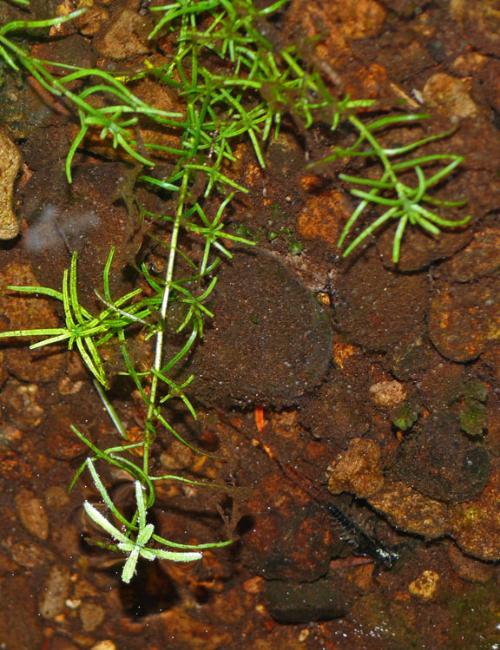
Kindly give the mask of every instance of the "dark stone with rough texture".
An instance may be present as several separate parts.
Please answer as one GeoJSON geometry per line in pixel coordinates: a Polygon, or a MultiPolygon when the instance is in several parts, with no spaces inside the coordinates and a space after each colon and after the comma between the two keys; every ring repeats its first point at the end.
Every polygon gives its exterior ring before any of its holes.
{"type": "Polygon", "coordinates": [[[428,278],[423,274],[405,274],[388,271],[374,254],[366,254],[357,258],[348,271],[339,277],[338,294],[335,311],[335,316],[338,327],[350,340],[366,349],[381,351],[390,351],[404,339],[413,340],[424,333],[428,296],[428,278]]]}
{"type": "Polygon", "coordinates": [[[490,462],[489,455],[483,445],[473,443],[460,433],[459,425],[452,416],[443,415],[432,419],[426,424],[425,429],[410,436],[402,443],[393,469],[399,478],[421,493],[435,499],[449,503],[465,501],[477,496],[487,484],[490,472],[490,462]]]}
{"type": "Polygon", "coordinates": [[[311,583],[297,583],[277,581],[270,581],[266,583],[264,595],[269,613],[278,623],[306,623],[321,620],[328,620],[345,616],[349,608],[348,601],[340,584],[340,579],[323,578],[311,583]]]}
{"type": "Polygon", "coordinates": [[[220,274],[213,303],[211,308],[215,315],[212,325],[207,331],[204,341],[196,353],[191,370],[197,378],[193,388],[201,401],[208,404],[230,404],[244,406],[256,404],[280,407],[294,404],[299,397],[319,384],[325,375],[330,363],[332,340],[332,331],[328,315],[314,297],[284,265],[269,253],[253,250],[237,253],[231,263],[226,265],[220,274]]]}

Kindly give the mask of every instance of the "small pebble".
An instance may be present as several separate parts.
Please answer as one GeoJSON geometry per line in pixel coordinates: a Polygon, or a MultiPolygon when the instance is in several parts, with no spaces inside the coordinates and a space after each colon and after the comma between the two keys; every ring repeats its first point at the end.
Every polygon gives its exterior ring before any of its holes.
{"type": "Polygon", "coordinates": [[[21,164],[21,156],[16,146],[3,130],[0,130],[0,239],[5,240],[13,239],[19,234],[19,228],[18,221],[13,211],[12,206],[14,183],[21,164]]]}
{"type": "Polygon", "coordinates": [[[478,112],[478,108],[470,96],[467,82],[443,73],[437,73],[428,79],[423,90],[423,98],[430,106],[444,112],[452,118],[455,117],[461,119],[475,116],[478,112]]]}
{"type": "Polygon", "coordinates": [[[21,489],[17,494],[15,498],[16,507],[18,515],[23,526],[34,536],[41,540],[47,540],[49,528],[48,516],[41,500],[36,497],[32,491],[21,489]]]}
{"type": "Polygon", "coordinates": [[[328,468],[328,490],[334,494],[339,494],[343,492],[352,492],[358,496],[364,498],[376,494],[383,487],[384,479],[382,468],[380,447],[375,441],[359,438],[353,438],[349,443],[347,450],[338,454],[328,468]]]}
{"type": "Polygon", "coordinates": [[[71,578],[69,568],[59,565],[54,565],[51,569],[42,589],[39,610],[41,615],[47,619],[53,619],[65,610],[66,602],[69,595],[71,578]]]}
{"type": "Polygon", "coordinates": [[[66,488],[61,486],[53,485],[46,490],[45,495],[45,500],[49,508],[55,508],[59,509],[65,506],[69,503],[69,498],[68,493],[66,488]]]}
{"type": "Polygon", "coordinates": [[[403,385],[397,381],[383,381],[370,386],[369,390],[372,401],[379,406],[386,407],[393,407],[403,402],[406,398],[406,391],[403,385]]]}
{"type": "Polygon", "coordinates": [[[113,641],[109,640],[103,640],[92,646],[91,650],[116,650],[116,646],[113,641]]]}
{"type": "Polygon", "coordinates": [[[92,603],[84,603],[80,609],[80,617],[84,631],[87,632],[92,632],[103,622],[105,615],[104,609],[99,605],[92,603]]]}
{"type": "Polygon", "coordinates": [[[436,593],[440,577],[435,571],[429,570],[424,570],[421,575],[411,582],[408,589],[411,594],[424,601],[428,601],[433,599],[436,593]]]}
{"type": "Polygon", "coordinates": [[[41,546],[34,544],[25,543],[11,537],[0,540],[1,545],[8,551],[15,562],[26,569],[31,569],[44,566],[54,558],[52,553],[47,549],[41,546]]]}

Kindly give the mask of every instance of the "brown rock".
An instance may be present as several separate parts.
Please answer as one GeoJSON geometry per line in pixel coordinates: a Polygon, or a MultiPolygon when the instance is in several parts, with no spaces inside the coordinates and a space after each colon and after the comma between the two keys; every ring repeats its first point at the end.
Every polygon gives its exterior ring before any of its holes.
{"type": "Polygon", "coordinates": [[[5,356],[4,352],[0,350],[0,390],[3,385],[7,379],[8,375],[5,365],[5,356]]]}
{"type": "Polygon", "coordinates": [[[497,228],[491,227],[487,227],[475,233],[473,239],[463,250],[441,266],[440,271],[444,272],[450,279],[459,282],[468,282],[485,276],[494,275],[500,267],[500,232],[497,228]]]}
{"type": "Polygon", "coordinates": [[[86,632],[92,632],[100,626],[105,617],[105,612],[103,608],[96,604],[91,602],[82,604],[82,605],[79,611],[80,619],[82,623],[83,630],[86,632]]]}
{"type": "Polygon", "coordinates": [[[321,383],[329,367],[332,341],[332,330],[329,316],[294,274],[269,253],[255,249],[250,252],[238,252],[222,270],[210,306],[216,315],[205,334],[203,343],[195,352],[190,370],[198,378],[192,393],[204,403],[213,404],[264,405],[271,404],[281,407],[295,403],[299,397],[321,383]]]}
{"type": "Polygon", "coordinates": [[[65,610],[65,602],[69,595],[71,582],[70,581],[70,572],[67,567],[60,565],[53,565],[43,586],[40,593],[39,610],[42,617],[48,619],[52,619],[65,610]]]}
{"type": "Polygon", "coordinates": [[[321,0],[310,1],[306,0],[295,0],[289,12],[288,20],[297,22],[308,37],[312,39],[317,38],[316,55],[320,61],[328,62],[329,66],[335,67],[339,64],[348,60],[350,53],[349,40],[354,40],[372,37],[378,34],[382,28],[386,16],[386,12],[382,5],[375,0],[347,0],[337,3],[326,3],[321,0]]]}
{"type": "Polygon", "coordinates": [[[479,109],[470,96],[466,82],[443,73],[437,73],[429,78],[424,87],[423,92],[423,97],[428,104],[449,116],[461,119],[473,117],[477,114],[479,109]]]}
{"type": "Polygon", "coordinates": [[[10,419],[22,430],[27,430],[36,427],[42,422],[45,415],[45,410],[41,405],[39,399],[39,387],[35,384],[22,384],[14,380],[9,380],[0,394],[0,403],[4,408],[10,419]]]}
{"type": "Polygon", "coordinates": [[[194,453],[184,444],[176,440],[171,443],[169,450],[162,453],[160,457],[160,460],[162,467],[168,470],[179,469],[183,469],[192,466],[194,453]]]}
{"type": "Polygon", "coordinates": [[[313,502],[304,501],[304,494],[290,485],[285,487],[279,473],[265,475],[258,488],[244,506],[253,514],[254,524],[252,530],[245,535],[245,543],[242,548],[242,562],[254,575],[258,575],[270,580],[314,581],[327,572],[334,543],[331,527],[325,525],[325,514],[322,508],[313,502]],[[309,552],[314,547],[314,553],[309,552]]]}
{"type": "Polygon", "coordinates": [[[27,569],[31,569],[44,566],[53,559],[53,554],[47,549],[41,546],[35,544],[31,544],[8,537],[1,541],[3,548],[10,552],[12,559],[21,566],[27,569]]]}
{"type": "Polygon", "coordinates": [[[47,452],[51,457],[63,460],[70,460],[81,454],[87,448],[71,430],[71,425],[75,423],[76,413],[85,413],[85,418],[79,420],[86,428],[92,425],[97,412],[93,394],[85,395],[67,396],[66,401],[54,405],[49,409],[47,419],[44,423],[42,432],[46,439],[47,452]]]}
{"type": "MultiPolygon", "coordinates": [[[[0,313],[6,318],[6,323],[2,326],[2,330],[32,329],[39,328],[53,328],[61,325],[54,311],[54,302],[44,298],[11,292],[6,289],[7,285],[28,286],[35,286],[39,283],[29,264],[14,262],[6,266],[0,275],[0,313]]],[[[61,372],[63,364],[63,353],[59,352],[57,348],[48,348],[32,351],[27,348],[29,344],[38,341],[40,337],[31,338],[27,337],[16,341],[23,341],[26,345],[5,350],[5,357],[6,367],[20,380],[28,382],[47,382],[52,380],[61,372]]]]}
{"type": "Polygon", "coordinates": [[[369,503],[376,509],[384,513],[393,525],[408,532],[420,535],[428,539],[433,539],[443,536],[448,528],[448,513],[446,505],[438,501],[426,497],[402,482],[386,482],[383,489],[376,494],[368,498],[369,503]]]}
{"type": "Polygon", "coordinates": [[[322,578],[311,583],[284,582],[276,580],[266,581],[264,596],[267,609],[273,618],[281,623],[306,623],[319,620],[328,620],[345,616],[353,599],[355,590],[350,583],[338,574],[334,574],[330,577],[322,578]]]}
{"type": "Polygon", "coordinates": [[[41,500],[36,497],[32,491],[22,489],[16,494],[15,501],[18,515],[24,527],[34,536],[41,540],[46,540],[48,537],[49,523],[46,511],[41,500]]]}
{"type": "Polygon", "coordinates": [[[437,353],[435,349],[427,338],[419,336],[410,341],[405,341],[395,347],[392,352],[391,357],[391,372],[396,378],[405,382],[420,379],[426,370],[435,366],[442,361],[442,357],[437,353]]]}
{"type": "MultiPolygon", "coordinates": [[[[30,53],[38,58],[71,65],[77,61],[79,66],[83,68],[91,68],[95,65],[97,56],[89,40],[78,34],[71,34],[64,38],[58,38],[45,42],[33,45],[30,53]]],[[[61,70],[55,66],[48,65],[48,70],[57,76],[61,74],[61,70]]],[[[74,82],[68,86],[71,90],[81,82],[74,82]]]]}
{"type": "Polygon", "coordinates": [[[339,451],[344,447],[347,440],[362,435],[368,431],[370,424],[370,418],[365,404],[359,399],[359,395],[365,393],[367,389],[365,377],[361,374],[355,375],[336,370],[332,370],[328,376],[328,380],[323,383],[315,393],[303,400],[301,405],[300,418],[301,423],[310,430],[314,438],[325,439],[337,443],[339,451]]]}
{"type": "Polygon", "coordinates": [[[55,636],[50,639],[50,643],[47,650],[79,650],[79,647],[67,639],[61,636],[55,636]]]}
{"type": "Polygon", "coordinates": [[[481,76],[482,88],[487,100],[491,106],[497,113],[500,112],[500,60],[491,57],[487,62],[481,76]]]}
{"type": "Polygon", "coordinates": [[[408,589],[411,594],[424,601],[429,601],[435,598],[440,578],[439,574],[432,570],[424,570],[420,576],[410,583],[408,589]]]}
{"type": "Polygon", "coordinates": [[[0,640],[3,647],[10,650],[25,650],[43,647],[43,639],[41,627],[33,601],[33,585],[25,576],[16,576],[0,580],[0,601],[2,605],[0,609],[0,640]]]}
{"type": "Polygon", "coordinates": [[[298,217],[298,228],[300,236],[306,239],[321,239],[333,247],[336,247],[343,223],[348,219],[352,211],[352,206],[348,198],[341,192],[337,190],[333,190],[310,197],[298,217]]]}
{"type": "Polygon", "coordinates": [[[398,405],[406,399],[407,394],[404,385],[397,381],[383,381],[372,385],[369,389],[370,396],[374,403],[383,407],[393,407],[398,405]]]}
{"type": "MultiPolygon", "coordinates": [[[[134,88],[134,92],[138,98],[157,109],[170,112],[179,113],[179,122],[185,110],[184,106],[173,92],[163,84],[155,82],[149,79],[144,79],[137,84],[134,88]]],[[[147,125],[141,126],[140,130],[143,140],[148,143],[177,149],[182,148],[180,140],[180,129],[169,128],[164,125],[158,126],[152,126],[150,120],[147,125]]],[[[155,151],[155,157],[170,159],[172,158],[172,154],[159,149],[155,151]]]]}
{"type": "Polygon", "coordinates": [[[474,0],[474,3],[469,0],[451,0],[449,4],[449,10],[452,18],[460,24],[468,41],[472,43],[479,51],[494,54],[500,56],[500,11],[495,0],[474,0]]]}
{"type": "Polygon", "coordinates": [[[51,485],[45,492],[45,499],[47,506],[51,509],[55,509],[60,510],[68,504],[70,500],[68,493],[67,487],[60,486],[56,485],[51,485]]]}
{"type": "Polygon", "coordinates": [[[488,481],[490,474],[490,462],[489,455],[483,444],[476,444],[460,433],[459,422],[447,414],[440,414],[426,419],[423,426],[406,438],[399,447],[396,460],[391,470],[398,478],[423,494],[446,503],[466,501],[481,493],[488,481]]]}
{"type": "Polygon", "coordinates": [[[450,510],[451,519],[450,526],[451,534],[463,551],[473,556],[484,560],[495,561],[500,560],[500,465],[497,461],[489,483],[480,496],[475,500],[456,505],[450,510]]]}
{"type": "Polygon", "coordinates": [[[13,574],[18,567],[8,556],[0,552],[0,576],[3,576],[9,573],[13,574]]]}
{"type": "Polygon", "coordinates": [[[88,37],[93,36],[98,33],[102,26],[109,18],[109,11],[103,7],[94,6],[87,9],[87,11],[82,15],[78,17],[75,23],[78,27],[80,33],[84,36],[88,37]]]}
{"type": "Polygon", "coordinates": [[[430,308],[428,325],[430,338],[440,353],[454,361],[465,362],[476,358],[486,349],[489,342],[499,338],[500,334],[499,324],[500,314],[498,308],[497,297],[499,293],[498,281],[488,278],[484,278],[473,284],[454,285],[443,283],[437,286],[430,308]]]}
{"type": "Polygon", "coordinates": [[[0,240],[7,240],[15,238],[19,232],[19,228],[18,221],[12,207],[14,184],[17,175],[21,164],[21,156],[16,146],[8,136],[4,130],[0,128],[0,240]]]}
{"type": "Polygon", "coordinates": [[[339,276],[337,289],[338,299],[335,314],[338,327],[352,341],[365,348],[384,351],[392,350],[396,344],[400,344],[406,333],[408,337],[414,338],[424,332],[428,295],[428,278],[423,274],[404,275],[386,270],[377,256],[365,253],[352,263],[346,273],[339,276]]]}
{"type": "Polygon", "coordinates": [[[8,423],[0,422],[0,447],[3,447],[11,449],[18,449],[21,444],[23,436],[22,432],[16,427],[8,423]]]}
{"type": "MultiPolygon", "coordinates": [[[[401,256],[397,266],[398,271],[408,272],[421,270],[427,268],[435,261],[446,259],[462,249],[472,237],[472,230],[465,227],[451,232],[443,230],[438,237],[432,237],[417,227],[408,227],[405,232],[403,244],[401,248],[401,256]]],[[[397,225],[396,224],[384,230],[377,239],[377,249],[382,254],[384,265],[388,268],[395,268],[392,258],[393,241],[397,225]]]]}
{"type": "Polygon", "coordinates": [[[125,8],[113,15],[110,21],[105,23],[95,39],[94,40],[94,45],[96,49],[101,55],[114,60],[121,60],[134,56],[146,54],[150,51],[150,47],[147,37],[152,28],[152,22],[146,17],[142,16],[128,8],[125,8]]]}
{"type": "Polygon", "coordinates": [[[390,86],[390,80],[386,69],[382,66],[376,63],[369,64],[371,65],[361,67],[354,75],[350,76],[345,85],[345,92],[354,99],[360,98],[367,99],[376,99],[385,98],[392,94],[390,86]]]}
{"type": "Polygon", "coordinates": [[[374,441],[368,439],[354,438],[349,443],[348,450],[338,455],[328,469],[329,480],[327,485],[331,493],[338,494],[345,492],[350,492],[361,498],[365,498],[380,491],[384,483],[381,464],[381,454],[379,445],[374,441]]]}

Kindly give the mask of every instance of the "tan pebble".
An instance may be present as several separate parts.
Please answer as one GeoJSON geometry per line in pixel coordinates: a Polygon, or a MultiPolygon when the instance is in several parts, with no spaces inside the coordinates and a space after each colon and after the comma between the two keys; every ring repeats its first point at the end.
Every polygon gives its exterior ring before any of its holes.
{"type": "Polygon", "coordinates": [[[92,646],[91,650],[116,650],[116,646],[113,641],[109,640],[103,640],[92,646]]]}
{"type": "Polygon", "coordinates": [[[370,386],[369,390],[371,398],[375,404],[384,407],[393,407],[403,402],[406,398],[406,391],[403,385],[397,381],[384,381],[370,386]]]}
{"type": "Polygon", "coordinates": [[[460,75],[471,75],[478,72],[488,61],[488,57],[476,52],[466,52],[455,59],[452,64],[452,68],[460,75]]]}
{"type": "Polygon", "coordinates": [[[9,240],[15,238],[19,233],[19,224],[12,207],[14,184],[17,175],[21,164],[21,156],[17,147],[7,135],[4,130],[0,129],[0,239],[5,240],[9,240]]]}
{"type": "Polygon", "coordinates": [[[263,589],[264,582],[263,578],[257,576],[244,581],[243,588],[246,593],[255,594],[260,593],[263,589]]]}
{"type": "Polygon", "coordinates": [[[151,21],[147,18],[139,15],[134,11],[126,7],[114,15],[112,20],[102,25],[101,31],[94,40],[94,46],[101,55],[114,60],[121,60],[130,57],[148,53],[150,50],[150,44],[148,40],[148,34],[151,29],[152,25],[151,21]]]}
{"type": "Polygon", "coordinates": [[[77,23],[79,31],[82,35],[87,37],[96,35],[101,28],[103,23],[109,19],[109,11],[101,7],[92,7],[84,14],[78,18],[77,23]]]}
{"type": "Polygon", "coordinates": [[[322,186],[324,182],[323,178],[318,175],[309,174],[304,176],[300,180],[300,184],[302,188],[305,192],[313,192],[319,190],[322,186]]]}
{"type": "Polygon", "coordinates": [[[28,490],[22,489],[16,495],[15,500],[17,512],[22,525],[34,536],[41,540],[45,540],[48,538],[49,524],[47,514],[41,500],[36,497],[34,493],[28,490]]]}
{"type": "Polygon", "coordinates": [[[92,632],[103,622],[105,615],[104,609],[99,605],[92,603],[84,603],[80,609],[80,617],[84,632],[92,632]]]}
{"type": "Polygon", "coordinates": [[[4,549],[8,551],[15,562],[26,569],[31,569],[46,566],[48,562],[53,559],[53,554],[41,546],[34,544],[29,544],[21,542],[11,537],[0,540],[0,542],[4,549]]]}
{"type": "Polygon", "coordinates": [[[81,389],[83,385],[83,381],[80,380],[75,382],[68,377],[63,377],[58,384],[58,390],[60,394],[65,395],[70,395],[78,393],[81,389]]]}
{"type": "Polygon", "coordinates": [[[349,443],[347,450],[339,454],[328,468],[328,490],[336,495],[345,492],[353,492],[360,497],[367,497],[375,494],[383,487],[384,481],[381,465],[381,455],[379,446],[375,441],[358,438],[353,438],[349,443]]]}
{"type": "Polygon", "coordinates": [[[441,502],[422,495],[411,487],[401,482],[386,482],[382,491],[369,497],[370,504],[376,509],[384,513],[391,523],[400,529],[431,539],[441,536],[447,532],[449,524],[449,515],[447,506],[441,502]]]}
{"type": "Polygon", "coordinates": [[[53,485],[46,490],[45,495],[45,499],[47,506],[51,509],[59,509],[65,506],[69,503],[69,497],[68,492],[66,488],[62,486],[53,485]]]}
{"type": "Polygon", "coordinates": [[[301,630],[298,636],[298,641],[301,643],[305,642],[308,638],[310,635],[310,630],[306,628],[305,628],[301,630]]]}
{"type": "Polygon", "coordinates": [[[66,601],[69,596],[70,582],[70,571],[66,566],[53,565],[41,590],[41,594],[39,606],[40,613],[43,618],[56,620],[57,616],[64,616],[64,612],[66,605],[66,601]]]}
{"type": "Polygon", "coordinates": [[[423,98],[429,105],[447,113],[450,117],[463,118],[471,117],[477,114],[478,108],[469,95],[469,90],[466,83],[462,80],[443,73],[437,73],[428,79],[423,89],[423,98]]]}
{"type": "Polygon", "coordinates": [[[426,601],[432,600],[436,593],[440,577],[435,571],[429,570],[424,570],[421,575],[411,582],[408,589],[411,594],[420,599],[426,601]]]}
{"type": "Polygon", "coordinates": [[[299,215],[297,223],[300,236],[306,239],[320,239],[334,247],[336,246],[341,230],[343,225],[350,215],[352,206],[348,197],[337,190],[335,190],[311,196],[307,201],[303,209],[299,215]]]}
{"type": "Polygon", "coordinates": [[[80,607],[82,601],[79,599],[70,599],[72,598],[65,600],[65,605],[70,609],[78,609],[78,607],[80,607]]]}

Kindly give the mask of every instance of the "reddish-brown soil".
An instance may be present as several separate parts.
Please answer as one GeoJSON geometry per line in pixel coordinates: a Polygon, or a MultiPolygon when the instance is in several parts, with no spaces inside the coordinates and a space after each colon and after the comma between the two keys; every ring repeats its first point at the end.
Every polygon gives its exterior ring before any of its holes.
{"type": "MultiPolygon", "coordinates": [[[[72,423],[80,427],[101,447],[117,444],[108,419],[77,355],[59,349],[30,353],[23,342],[0,347],[0,644],[5,650],[233,650],[244,648],[259,650],[493,650],[498,647],[494,604],[498,604],[500,419],[498,393],[498,162],[500,14],[493,0],[292,0],[276,27],[282,43],[302,41],[334,90],[379,100],[381,107],[399,107],[403,98],[412,109],[433,111],[432,130],[457,125],[454,135],[429,147],[465,155],[462,168],[439,193],[466,196],[473,219],[469,228],[434,239],[409,228],[397,270],[391,260],[392,228],[344,262],[334,246],[353,201],[336,177],[340,164],[311,174],[306,161],[322,156],[332,144],[332,136],[324,129],[302,130],[291,122],[266,153],[268,168],[262,172],[244,147],[233,174],[251,193],[236,200],[230,221],[258,241],[257,250],[237,252],[233,263],[224,268],[211,304],[216,316],[189,365],[200,378],[191,393],[201,412],[196,423],[178,407],[168,414],[182,435],[213,454],[201,458],[172,438],[158,439],[154,452],[157,473],[178,471],[232,486],[226,491],[160,486],[154,515],[160,535],[194,544],[234,535],[238,542],[226,549],[207,552],[201,562],[182,566],[165,562],[143,563],[129,587],[119,583],[120,558],[86,543],[95,532],[82,511],[82,500],[95,493],[91,484],[82,480],[69,495],[66,488],[87,451],[69,430],[72,423]],[[392,568],[381,567],[370,554],[362,556],[326,506],[334,504],[383,547],[398,548],[399,559],[392,568]]],[[[132,285],[137,257],[156,253],[138,220],[131,190],[139,170],[121,160],[107,160],[103,152],[77,157],[73,186],[64,181],[64,158],[74,130],[71,116],[54,110],[28,85],[7,74],[0,89],[0,117],[24,159],[13,200],[22,235],[0,245],[0,285],[38,283],[58,288],[72,250],[78,250],[84,305],[96,308],[103,264],[111,246],[117,247],[112,276],[116,292],[132,285]]],[[[94,1],[94,17],[65,39],[32,41],[39,56],[88,65],[134,65],[146,55],[141,34],[149,29],[144,4],[134,0],[94,1]],[[117,38],[116,17],[125,8],[139,35],[125,43],[117,38]]],[[[0,298],[0,329],[57,326],[61,315],[52,302],[35,297],[18,298],[3,289],[0,298]]],[[[116,381],[113,395],[127,422],[139,429],[144,404],[116,381]]],[[[102,468],[112,496],[125,509],[134,502],[131,487],[121,474],[102,468]]],[[[59,2],[32,1],[34,15],[53,15],[59,2]]],[[[145,193],[138,198],[151,209],[173,205],[145,193]]],[[[2,1],[0,23],[19,10],[2,1]]],[[[149,357],[148,344],[137,342],[137,359],[149,357]]]]}

